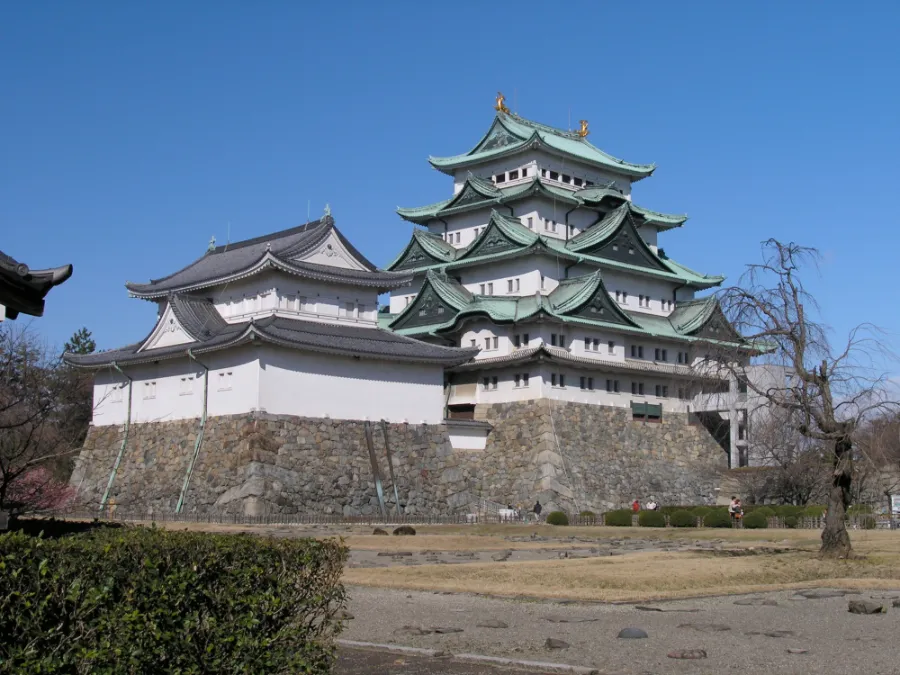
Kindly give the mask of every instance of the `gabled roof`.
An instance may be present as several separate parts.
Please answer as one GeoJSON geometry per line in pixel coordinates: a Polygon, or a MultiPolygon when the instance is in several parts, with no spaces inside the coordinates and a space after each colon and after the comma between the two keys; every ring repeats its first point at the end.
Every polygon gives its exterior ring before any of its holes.
{"type": "Polygon", "coordinates": [[[574,206],[581,206],[604,212],[605,208],[615,208],[626,202],[631,204],[632,214],[662,231],[681,226],[687,220],[687,216],[660,213],[634,205],[617,189],[610,187],[589,187],[574,191],[548,184],[535,175],[530,181],[517,185],[498,188],[488,181],[470,175],[459,192],[453,198],[420,207],[398,208],[396,213],[406,220],[423,225],[433,220],[450,216],[463,212],[512,204],[529,197],[544,196],[556,202],[561,202],[574,206]]]}
{"type": "Polygon", "coordinates": [[[406,274],[380,272],[340,232],[329,215],[321,220],[267,235],[214,248],[186,267],[168,276],[142,284],[129,282],[125,284],[132,296],[148,299],[161,299],[172,293],[190,292],[221,284],[274,268],[299,276],[334,283],[370,287],[387,290],[407,285],[411,278],[406,274]],[[362,269],[349,269],[297,260],[325,243],[331,235],[336,238],[362,269]]]}
{"type": "Polygon", "coordinates": [[[454,248],[435,235],[424,235],[441,241],[445,246],[438,255],[419,246],[418,242],[423,236],[415,233],[400,256],[386,267],[390,270],[404,270],[415,275],[430,270],[449,270],[524,255],[544,253],[575,262],[582,262],[604,268],[639,273],[669,280],[702,289],[720,285],[725,278],[721,276],[701,274],[651,250],[636,231],[636,217],[630,202],[624,202],[618,209],[608,214],[604,220],[567,241],[538,234],[521,224],[519,220],[496,211],[491,212],[487,226],[476,239],[466,247],[454,248]]]}
{"type": "Polygon", "coordinates": [[[73,274],[73,266],[69,265],[41,270],[31,270],[27,265],[16,260],[0,251],[0,303],[5,309],[5,318],[13,320],[21,313],[38,317],[42,316],[44,311],[44,299],[52,288],[65,282],[73,274]]]}
{"type": "Polygon", "coordinates": [[[635,181],[653,174],[656,165],[633,164],[612,156],[596,147],[576,132],[566,131],[528,120],[513,114],[498,111],[490,129],[472,150],[461,155],[446,157],[430,157],[429,162],[437,169],[451,174],[457,169],[482,163],[493,159],[518,153],[530,148],[543,148],[553,154],[580,161],[612,173],[627,176],[635,181]]]}
{"type": "Polygon", "coordinates": [[[594,370],[602,372],[643,373],[717,381],[725,378],[716,376],[715,372],[704,372],[687,365],[672,364],[626,358],[624,361],[607,360],[601,357],[579,356],[564,348],[560,348],[542,343],[533,347],[517,349],[506,355],[470,361],[452,368],[452,372],[475,371],[539,361],[547,361],[576,366],[580,369],[594,370]]]}
{"type": "MultiPolygon", "coordinates": [[[[119,349],[84,355],[64,354],[65,362],[77,367],[97,369],[114,365],[123,366],[177,358],[188,358],[188,352],[198,355],[230,348],[253,342],[267,343],[295,350],[389,361],[432,363],[446,366],[457,365],[473,358],[479,349],[463,349],[430,344],[378,328],[307,321],[277,316],[271,316],[260,320],[214,326],[209,322],[200,333],[202,337],[195,342],[139,351],[146,339],[119,349]]],[[[194,329],[199,328],[195,322],[199,316],[188,319],[194,329]]]]}
{"type": "Polygon", "coordinates": [[[405,335],[436,336],[457,330],[464,320],[482,316],[499,325],[530,320],[542,315],[566,323],[597,327],[682,341],[706,340],[713,339],[725,342],[741,341],[740,336],[729,326],[730,333],[726,334],[719,325],[717,334],[709,335],[700,330],[715,313],[708,307],[719,307],[715,297],[683,303],[669,317],[625,310],[612,300],[599,271],[563,281],[550,293],[524,296],[475,296],[455,280],[443,273],[432,270],[427,272],[422,288],[414,301],[400,313],[385,320],[385,325],[405,335]]]}

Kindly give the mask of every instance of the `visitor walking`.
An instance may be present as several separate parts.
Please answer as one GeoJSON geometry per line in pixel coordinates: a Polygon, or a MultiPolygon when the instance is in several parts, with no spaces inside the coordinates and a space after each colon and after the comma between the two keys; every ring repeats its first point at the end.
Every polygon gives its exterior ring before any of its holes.
{"type": "Polygon", "coordinates": [[[635,499],[632,504],[632,509],[633,513],[637,514],[640,510],[641,506],[640,507],[640,502],[636,499],[635,499]]]}
{"type": "Polygon", "coordinates": [[[733,526],[737,520],[736,515],[740,502],[736,496],[732,496],[731,501],[729,505],[728,510],[733,526]]]}
{"type": "Polygon", "coordinates": [[[649,502],[647,503],[646,508],[646,509],[650,511],[654,511],[658,510],[659,506],[659,505],[653,497],[651,497],[649,502]]]}
{"type": "Polygon", "coordinates": [[[540,518],[542,510],[542,506],[538,500],[535,504],[533,508],[533,511],[535,515],[535,519],[540,522],[540,518]]]}

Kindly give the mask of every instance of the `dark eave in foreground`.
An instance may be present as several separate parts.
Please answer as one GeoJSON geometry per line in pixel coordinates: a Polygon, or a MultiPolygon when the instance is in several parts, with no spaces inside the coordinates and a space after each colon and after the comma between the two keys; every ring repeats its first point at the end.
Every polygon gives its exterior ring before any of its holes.
{"type": "Polygon", "coordinates": [[[25,264],[0,251],[0,305],[5,306],[5,318],[13,320],[21,313],[38,317],[42,316],[44,311],[44,299],[52,288],[65,282],[74,273],[72,264],[42,270],[32,270],[25,264]]]}

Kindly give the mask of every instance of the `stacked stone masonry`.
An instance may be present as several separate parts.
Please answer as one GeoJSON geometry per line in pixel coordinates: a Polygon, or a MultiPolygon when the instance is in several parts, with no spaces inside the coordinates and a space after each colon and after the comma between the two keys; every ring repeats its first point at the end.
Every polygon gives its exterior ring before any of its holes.
{"type": "MultiPolygon", "coordinates": [[[[689,425],[685,415],[668,414],[661,422],[633,421],[628,409],[544,400],[486,405],[476,408],[476,418],[493,424],[485,450],[454,450],[444,425],[388,424],[387,431],[401,505],[409,515],[447,515],[470,511],[482,500],[529,507],[537,498],[550,509],[605,511],[652,497],[665,504],[709,502],[727,464],[724,452],[702,426],[689,425]]],[[[363,422],[253,414],[209,418],[182,509],[187,513],[222,513],[238,515],[316,514],[377,515],[379,507],[363,422]]],[[[196,443],[199,419],[131,425],[126,448],[110,492],[109,505],[127,512],[174,513],[196,443]]],[[[72,478],[83,504],[98,507],[123,440],[124,427],[92,427],[72,478]]],[[[381,426],[373,422],[372,436],[389,512],[396,508],[381,426]]]]}

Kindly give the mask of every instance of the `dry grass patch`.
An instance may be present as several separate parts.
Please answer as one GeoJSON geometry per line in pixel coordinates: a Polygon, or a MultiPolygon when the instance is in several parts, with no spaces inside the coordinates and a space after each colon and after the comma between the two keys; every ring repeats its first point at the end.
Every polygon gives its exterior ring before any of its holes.
{"type": "Polygon", "coordinates": [[[482,593],[501,596],[523,596],[608,601],[629,601],[757,592],[795,587],[824,586],[841,586],[877,588],[900,587],[900,568],[895,557],[845,561],[821,561],[814,554],[802,552],[774,555],[768,554],[727,558],[692,552],[688,553],[639,553],[622,557],[494,564],[482,563],[448,566],[433,565],[401,568],[349,569],[345,571],[344,583],[393,588],[482,593]]]}

